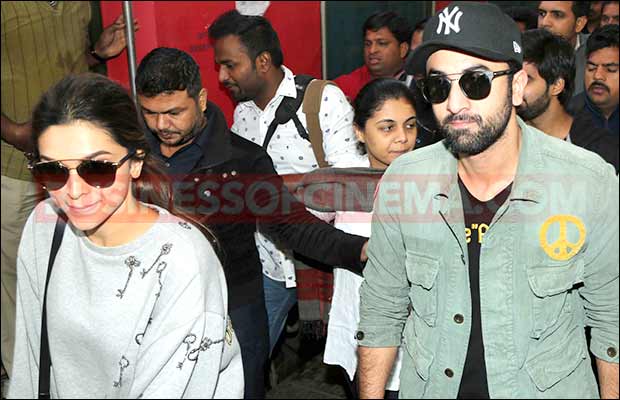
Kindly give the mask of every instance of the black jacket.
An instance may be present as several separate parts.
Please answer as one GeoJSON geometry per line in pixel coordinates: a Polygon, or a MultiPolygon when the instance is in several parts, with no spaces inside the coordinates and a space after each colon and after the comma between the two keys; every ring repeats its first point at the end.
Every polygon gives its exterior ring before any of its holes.
{"type": "Polygon", "coordinates": [[[361,271],[360,252],[367,238],[347,234],[320,220],[313,215],[287,191],[280,176],[276,172],[271,159],[263,148],[229,131],[223,114],[215,104],[209,102],[206,109],[207,125],[191,144],[183,148],[169,158],[162,156],[157,137],[149,132],[147,136],[153,152],[165,162],[173,179],[175,187],[175,202],[188,209],[214,232],[222,253],[222,262],[228,286],[229,310],[258,301],[263,295],[262,268],[254,238],[258,222],[263,233],[301,254],[326,264],[347,266],[356,271],[361,271]]]}
{"type": "Polygon", "coordinates": [[[604,160],[613,165],[618,173],[619,169],[619,154],[620,146],[618,137],[608,130],[597,126],[588,112],[582,111],[575,115],[569,134],[571,142],[578,146],[591,151],[601,156],[604,160]]]}

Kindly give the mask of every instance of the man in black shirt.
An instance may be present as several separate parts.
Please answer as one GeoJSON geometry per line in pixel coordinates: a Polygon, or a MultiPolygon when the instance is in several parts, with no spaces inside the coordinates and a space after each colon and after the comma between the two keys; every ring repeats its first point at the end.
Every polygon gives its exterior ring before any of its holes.
{"type": "Polygon", "coordinates": [[[568,109],[574,86],[573,78],[574,72],[574,57],[571,45],[564,39],[546,30],[539,29],[525,32],[522,36],[522,40],[524,55],[524,69],[528,74],[528,81],[524,94],[524,101],[517,109],[518,114],[529,124],[550,135],[569,142],[598,154],[618,170],[619,166],[619,145],[618,136],[613,134],[606,129],[597,126],[587,112],[581,111],[574,116],[568,113],[568,109]]]}
{"type": "Polygon", "coordinates": [[[313,216],[286,190],[267,153],[259,146],[229,131],[224,116],[214,103],[207,102],[207,92],[202,86],[198,64],[188,54],[177,49],[159,48],[150,52],[142,61],[138,69],[136,83],[141,110],[150,133],[147,137],[152,151],[162,159],[174,184],[175,204],[180,205],[214,232],[222,254],[222,262],[228,286],[230,316],[241,347],[245,379],[245,398],[264,398],[264,365],[268,358],[269,346],[267,319],[263,292],[262,269],[254,239],[258,222],[262,230],[299,253],[330,265],[344,265],[359,273],[362,267],[362,249],[367,239],[358,236],[345,234],[313,216]]]}

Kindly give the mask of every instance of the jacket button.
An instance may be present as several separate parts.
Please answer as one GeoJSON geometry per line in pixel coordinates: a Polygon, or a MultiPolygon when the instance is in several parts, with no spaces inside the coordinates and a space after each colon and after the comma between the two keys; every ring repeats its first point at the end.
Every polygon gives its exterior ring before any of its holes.
{"type": "Polygon", "coordinates": [[[453,320],[458,324],[462,324],[464,322],[464,318],[463,315],[459,314],[455,314],[453,320]]]}
{"type": "Polygon", "coordinates": [[[362,331],[358,331],[356,334],[356,339],[359,340],[363,340],[364,338],[364,333],[362,331]]]}
{"type": "Polygon", "coordinates": [[[454,372],[451,369],[447,368],[444,372],[447,377],[452,378],[454,376],[454,372]]]}
{"type": "Polygon", "coordinates": [[[617,350],[615,348],[611,347],[610,346],[607,350],[607,355],[610,357],[615,358],[617,354],[617,350]]]}

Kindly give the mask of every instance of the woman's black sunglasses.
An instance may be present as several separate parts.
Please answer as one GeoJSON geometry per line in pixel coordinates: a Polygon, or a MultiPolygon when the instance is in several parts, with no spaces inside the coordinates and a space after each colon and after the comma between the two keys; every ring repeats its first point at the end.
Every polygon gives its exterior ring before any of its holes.
{"type": "Polygon", "coordinates": [[[57,160],[44,162],[32,163],[29,167],[36,181],[40,183],[47,190],[57,190],[63,187],[67,182],[69,178],[70,170],[75,169],[80,177],[91,186],[99,188],[105,188],[110,186],[114,183],[116,176],[116,171],[124,162],[128,160],[136,154],[136,150],[132,150],[118,162],[112,162],[104,160],[80,160],[80,164],[74,168],[69,168],[62,164],[62,161],[74,161],[72,160],[57,160]]]}
{"type": "Polygon", "coordinates": [[[459,85],[466,97],[472,100],[480,100],[485,98],[490,94],[492,82],[494,78],[501,76],[513,74],[518,71],[511,69],[493,72],[482,70],[468,71],[463,73],[443,75],[432,75],[417,81],[423,95],[426,100],[433,104],[438,104],[443,102],[448,98],[453,81],[458,79],[459,85]],[[450,79],[449,76],[460,75],[460,78],[450,79]]]}

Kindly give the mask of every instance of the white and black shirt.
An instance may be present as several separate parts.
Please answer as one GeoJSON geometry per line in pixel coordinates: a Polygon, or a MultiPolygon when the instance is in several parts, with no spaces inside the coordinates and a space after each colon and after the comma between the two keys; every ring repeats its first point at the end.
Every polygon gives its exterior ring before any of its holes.
{"type": "MultiPolygon", "coordinates": [[[[320,107],[319,120],[323,135],[323,148],[327,163],[334,167],[355,165],[360,162],[361,156],[357,148],[357,142],[353,129],[353,110],[342,91],[334,85],[325,85],[322,102],[320,107]]],[[[277,128],[266,150],[272,159],[276,170],[280,175],[305,173],[319,167],[314,154],[311,143],[300,136],[292,120],[277,128]]],[[[268,128],[274,118],[277,109],[284,97],[297,97],[293,73],[283,65],[284,77],[275,94],[263,111],[252,101],[239,103],[234,112],[233,132],[260,145],[263,144],[268,128]]],[[[263,273],[272,279],[286,282],[287,287],[295,287],[295,272],[291,254],[280,250],[268,239],[257,232],[256,241],[263,268],[263,273]]],[[[306,118],[301,105],[297,112],[297,116],[303,126],[307,129],[306,118]]]]}

